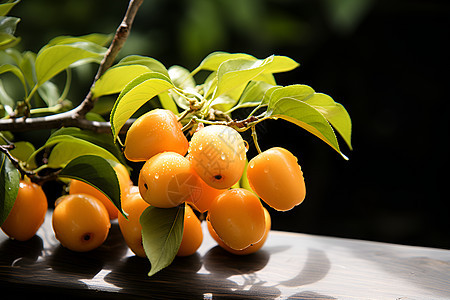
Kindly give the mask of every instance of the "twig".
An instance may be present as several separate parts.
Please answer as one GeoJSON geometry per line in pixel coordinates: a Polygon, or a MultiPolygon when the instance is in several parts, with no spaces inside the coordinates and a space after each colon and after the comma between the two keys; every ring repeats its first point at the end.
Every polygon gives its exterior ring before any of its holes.
{"type": "MultiPolygon", "coordinates": [[[[194,122],[202,123],[210,125],[223,125],[231,127],[240,132],[243,132],[253,127],[258,123],[264,120],[265,120],[265,118],[264,114],[262,114],[258,116],[251,116],[245,119],[241,120],[233,120],[227,116],[226,121],[214,121],[207,119],[202,119],[195,116],[193,116],[191,121],[194,120],[194,122]]],[[[218,116],[214,113],[214,117],[218,116]]]]}
{"type": "Polygon", "coordinates": [[[14,144],[11,148],[10,145],[0,145],[0,152],[4,153],[14,166],[17,170],[18,169],[21,174],[22,178],[25,175],[29,176],[30,175],[34,175],[34,172],[27,170],[23,169],[19,162],[16,158],[12,156],[9,150],[15,149],[14,148],[14,144]]]}
{"type": "Polygon", "coordinates": [[[243,120],[237,121],[239,120],[232,120],[227,122],[226,125],[232,127],[238,131],[245,131],[250,128],[253,128],[254,126],[255,125],[263,120],[264,120],[264,114],[263,114],[259,116],[250,116],[247,118],[243,120]]]}
{"type": "Polygon", "coordinates": [[[136,14],[143,0],[130,0],[127,10],[123,19],[121,23],[117,29],[114,37],[104,57],[99,66],[98,70],[94,79],[90,90],[88,94],[81,104],[75,109],[74,113],[76,113],[78,117],[84,117],[86,113],[90,111],[93,107],[96,99],[92,97],[93,95],[92,91],[97,81],[112,65],[116,57],[122,48],[124,44],[127,39],[133,23],[136,14]]]}
{"type": "Polygon", "coordinates": [[[14,145],[9,143],[7,144],[9,145],[0,145],[0,152],[4,153],[9,160],[12,164],[20,173],[22,178],[26,176],[27,177],[33,182],[42,185],[44,182],[56,179],[60,171],[60,170],[53,171],[46,175],[40,175],[36,172],[28,170],[22,167],[21,163],[15,157],[11,155],[10,150],[14,149],[14,145]]]}
{"type": "MultiPolygon", "coordinates": [[[[144,0],[130,0],[125,16],[116,32],[112,42],[100,64],[89,93],[80,105],[69,111],[50,116],[31,118],[13,118],[0,120],[0,131],[26,131],[31,129],[58,128],[62,126],[72,126],[97,132],[111,132],[110,122],[98,122],[86,120],[85,116],[94,106],[95,100],[91,91],[96,82],[100,77],[113,63],[117,55],[124,44],[128,36],[137,11],[144,0]]],[[[126,130],[126,128],[121,128],[126,130]]]]}

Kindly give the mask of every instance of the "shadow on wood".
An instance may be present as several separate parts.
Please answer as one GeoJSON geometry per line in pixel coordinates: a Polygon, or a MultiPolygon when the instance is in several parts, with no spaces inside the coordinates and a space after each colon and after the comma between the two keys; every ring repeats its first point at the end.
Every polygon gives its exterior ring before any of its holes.
{"type": "Polygon", "coordinates": [[[108,238],[101,247],[86,253],[77,253],[63,248],[55,238],[51,225],[51,212],[49,212],[43,225],[36,236],[26,242],[13,241],[0,232],[0,287],[3,293],[11,292],[19,296],[55,296],[67,298],[82,298],[134,299],[145,298],[168,299],[203,299],[212,295],[214,300],[223,298],[254,299],[339,299],[343,298],[366,299],[394,299],[403,297],[415,299],[448,299],[450,295],[450,251],[446,250],[325,237],[276,231],[271,231],[264,247],[256,253],[245,256],[235,256],[218,247],[203,225],[204,241],[197,253],[188,257],[177,257],[170,266],[151,277],[146,276],[151,268],[147,259],[136,257],[127,247],[120,232],[117,222],[113,222],[108,238]]]}

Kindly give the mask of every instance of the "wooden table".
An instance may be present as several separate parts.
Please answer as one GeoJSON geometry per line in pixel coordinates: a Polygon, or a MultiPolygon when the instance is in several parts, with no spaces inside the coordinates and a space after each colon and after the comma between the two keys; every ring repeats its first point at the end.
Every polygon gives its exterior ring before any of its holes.
{"type": "Polygon", "coordinates": [[[272,231],[264,247],[257,253],[242,257],[230,255],[215,245],[206,230],[203,244],[196,255],[176,259],[171,266],[152,277],[147,277],[149,262],[145,259],[135,257],[123,241],[117,222],[113,223],[108,239],[101,247],[88,253],[75,253],[61,247],[55,238],[51,226],[51,215],[48,214],[45,222],[34,238],[26,242],[10,241],[4,234],[0,233],[0,284],[2,295],[12,292],[16,295],[31,294],[35,296],[39,293],[78,298],[118,298],[131,299],[145,297],[155,299],[220,299],[224,298],[245,299],[450,299],[450,251],[445,250],[388,244],[382,243],[272,231]]]}

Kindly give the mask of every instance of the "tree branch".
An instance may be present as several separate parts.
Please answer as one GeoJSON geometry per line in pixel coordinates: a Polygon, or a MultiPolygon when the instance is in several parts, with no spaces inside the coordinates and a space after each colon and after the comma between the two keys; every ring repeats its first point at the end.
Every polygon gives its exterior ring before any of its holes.
{"type": "Polygon", "coordinates": [[[140,6],[143,2],[143,0],[130,0],[127,10],[123,19],[121,23],[117,29],[113,40],[110,45],[102,61],[101,62],[96,75],[92,84],[90,90],[88,94],[84,100],[76,109],[77,117],[84,117],[86,113],[90,111],[93,107],[95,103],[95,99],[92,92],[96,82],[112,65],[116,57],[122,48],[129,35],[136,14],[140,6]]]}
{"type": "MultiPolygon", "coordinates": [[[[13,118],[0,120],[0,131],[26,131],[32,129],[41,129],[58,128],[64,126],[72,126],[97,132],[111,132],[111,127],[109,122],[99,122],[86,120],[85,116],[93,107],[96,100],[91,92],[96,82],[105,71],[112,66],[117,55],[123,46],[128,36],[136,14],[143,0],[130,0],[126,13],[120,25],[117,29],[114,37],[99,67],[88,94],[82,102],[76,107],[69,111],[49,116],[32,118],[13,118]]],[[[121,129],[126,130],[129,126],[129,122],[121,129]]]]}
{"type": "MultiPolygon", "coordinates": [[[[110,122],[103,122],[86,120],[85,118],[79,117],[73,113],[73,110],[62,113],[43,117],[29,118],[3,119],[0,120],[0,131],[5,131],[20,132],[27,131],[31,129],[35,130],[44,129],[50,129],[62,127],[75,127],[88,130],[99,133],[111,133],[111,127],[110,122]]],[[[120,133],[125,133],[134,121],[134,119],[129,119],[121,129],[120,133]]]]}

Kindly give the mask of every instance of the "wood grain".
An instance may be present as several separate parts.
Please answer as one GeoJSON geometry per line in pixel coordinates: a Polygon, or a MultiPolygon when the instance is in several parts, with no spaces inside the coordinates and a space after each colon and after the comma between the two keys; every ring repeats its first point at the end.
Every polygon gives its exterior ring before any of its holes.
{"type": "Polygon", "coordinates": [[[61,247],[55,238],[51,226],[51,216],[49,213],[44,224],[35,237],[26,242],[13,241],[0,233],[0,285],[3,295],[10,292],[16,295],[46,295],[70,298],[113,298],[134,299],[141,298],[164,299],[450,299],[450,251],[446,250],[417,247],[272,231],[264,247],[257,253],[241,257],[229,254],[218,248],[205,229],[204,241],[198,252],[190,257],[178,258],[167,268],[152,277],[148,277],[149,263],[146,259],[135,257],[128,249],[121,235],[117,223],[113,223],[108,239],[101,247],[88,253],[76,253],[61,247]]]}

